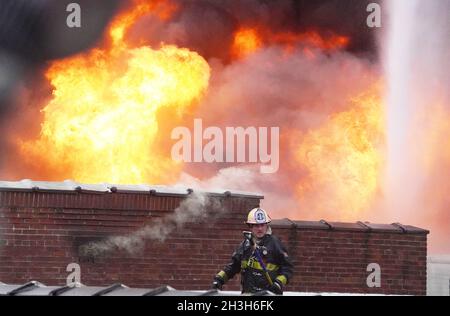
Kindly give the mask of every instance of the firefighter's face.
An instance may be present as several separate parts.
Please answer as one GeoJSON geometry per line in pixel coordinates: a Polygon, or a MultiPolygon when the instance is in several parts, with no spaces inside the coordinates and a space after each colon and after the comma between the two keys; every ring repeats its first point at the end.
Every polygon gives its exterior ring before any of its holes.
{"type": "Polygon", "coordinates": [[[262,238],[266,233],[268,228],[268,226],[265,222],[265,224],[252,224],[251,226],[251,230],[254,235],[258,238],[262,238]]]}

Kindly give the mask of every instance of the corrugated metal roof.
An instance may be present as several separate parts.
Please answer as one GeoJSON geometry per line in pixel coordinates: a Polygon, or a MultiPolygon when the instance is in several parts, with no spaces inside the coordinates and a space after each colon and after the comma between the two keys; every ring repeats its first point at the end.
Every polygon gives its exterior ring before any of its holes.
{"type": "MultiPolygon", "coordinates": [[[[242,293],[235,291],[219,291],[215,290],[201,291],[184,291],[176,290],[169,286],[163,286],[155,288],[130,288],[125,285],[118,283],[106,287],[96,286],[85,286],[81,284],[75,284],[67,286],[47,286],[37,281],[31,281],[25,284],[10,284],[0,283],[0,296],[238,296],[242,293]]],[[[274,295],[273,293],[266,291],[254,294],[259,296],[264,295],[274,295]]]]}
{"type": "MultiPolygon", "coordinates": [[[[151,193],[163,195],[186,195],[194,190],[190,188],[175,186],[153,185],[140,184],[142,185],[108,184],[110,183],[87,184],[76,182],[71,180],[67,180],[60,182],[38,181],[34,181],[27,179],[19,181],[0,181],[0,190],[40,191],[84,191],[104,193],[114,192],[131,193],[151,193]]],[[[225,195],[251,197],[261,199],[265,197],[260,193],[232,190],[233,191],[222,189],[210,189],[206,191],[201,190],[197,191],[200,192],[212,195],[225,195]]]]}
{"type": "MultiPolygon", "coordinates": [[[[177,290],[167,285],[155,288],[130,288],[125,285],[118,283],[106,287],[94,286],[85,286],[81,284],[75,284],[68,286],[48,286],[36,281],[31,281],[23,285],[17,284],[5,284],[0,282],[0,296],[184,296],[249,296],[248,294],[242,294],[238,291],[196,290],[177,290]]],[[[383,294],[347,293],[325,292],[292,292],[286,291],[283,296],[347,296],[351,295],[364,296],[368,295],[373,296],[383,296],[383,294]]],[[[268,291],[262,291],[251,295],[252,296],[273,296],[273,293],[268,291]]]]}

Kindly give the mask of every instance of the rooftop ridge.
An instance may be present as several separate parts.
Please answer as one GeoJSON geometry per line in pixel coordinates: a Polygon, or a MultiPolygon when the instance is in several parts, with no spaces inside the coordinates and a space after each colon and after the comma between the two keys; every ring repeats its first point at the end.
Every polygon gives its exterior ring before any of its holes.
{"type": "Polygon", "coordinates": [[[350,231],[372,233],[378,233],[382,232],[389,233],[412,234],[429,234],[429,230],[423,229],[418,227],[396,223],[389,224],[383,223],[375,223],[356,221],[358,222],[337,222],[324,220],[322,219],[317,221],[295,220],[285,218],[283,219],[273,219],[271,224],[276,227],[283,228],[308,229],[319,230],[350,231]]]}
{"type": "Polygon", "coordinates": [[[137,184],[112,184],[108,183],[88,184],[77,182],[72,180],[56,181],[35,181],[28,179],[17,181],[4,181],[0,180],[0,191],[41,191],[45,192],[52,191],[65,191],[109,193],[143,193],[167,195],[187,195],[193,192],[199,192],[212,195],[243,197],[251,197],[260,199],[264,198],[263,194],[259,193],[235,190],[221,189],[211,189],[205,190],[198,188],[194,188],[178,185],[171,186],[161,185],[137,184]]]}

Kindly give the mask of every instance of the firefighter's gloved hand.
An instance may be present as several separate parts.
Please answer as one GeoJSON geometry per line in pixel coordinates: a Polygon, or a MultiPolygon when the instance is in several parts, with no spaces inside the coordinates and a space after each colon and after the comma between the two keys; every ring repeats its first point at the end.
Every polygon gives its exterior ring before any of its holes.
{"type": "Polygon", "coordinates": [[[219,276],[215,276],[214,281],[213,279],[212,287],[213,289],[222,290],[223,286],[225,282],[223,278],[219,276]]]}
{"type": "Polygon", "coordinates": [[[268,290],[275,294],[280,295],[284,294],[283,293],[283,285],[277,280],[275,280],[271,286],[270,286],[268,290]]]}

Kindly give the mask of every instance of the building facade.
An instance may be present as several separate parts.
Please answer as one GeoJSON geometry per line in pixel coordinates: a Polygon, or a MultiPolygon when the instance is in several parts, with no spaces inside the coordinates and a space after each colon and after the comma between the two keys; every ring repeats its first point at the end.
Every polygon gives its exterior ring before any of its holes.
{"type": "MultiPolygon", "coordinates": [[[[189,189],[169,188],[161,186],[137,186],[87,185],[71,182],[36,182],[24,180],[17,182],[0,182],[0,282],[16,284],[37,280],[45,284],[64,285],[72,271],[68,266],[75,262],[80,268],[80,282],[86,285],[108,285],[118,282],[134,287],[158,287],[166,284],[178,290],[204,290],[209,288],[214,274],[229,262],[232,253],[242,239],[242,231],[247,229],[244,221],[249,210],[260,205],[261,195],[242,192],[214,191],[203,194],[201,199],[192,204],[184,203],[197,193],[189,189]]],[[[295,267],[295,275],[285,290],[294,291],[425,295],[427,276],[427,230],[400,224],[343,223],[279,219],[273,221],[272,229],[287,247],[295,267]]],[[[239,277],[225,285],[226,290],[240,290],[239,277]]]]}

